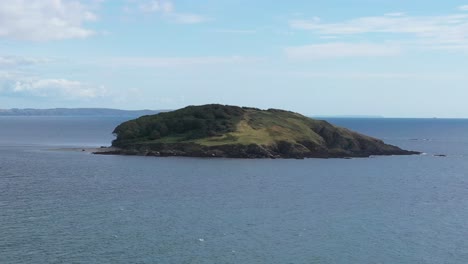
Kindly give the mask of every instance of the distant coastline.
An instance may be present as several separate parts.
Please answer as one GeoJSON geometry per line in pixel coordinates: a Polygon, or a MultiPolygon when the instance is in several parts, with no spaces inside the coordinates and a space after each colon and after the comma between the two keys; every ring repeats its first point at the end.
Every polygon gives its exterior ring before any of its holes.
{"type": "Polygon", "coordinates": [[[147,115],[151,115],[167,111],[168,110],[126,110],[106,108],[60,108],[42,109],[26,108],[22,109],[14,108],[12,109],[0,109],[0,116],[128,116],[135,117],[147,115]]]}
{"type": "Polygon", "coordinates": [[[385,118],[384,116],[374,115],[312,115],[309,117],[314,118],[320,118],[324,119],[331,118],[341,118],[358,119],[376,119],[385,118]]]}

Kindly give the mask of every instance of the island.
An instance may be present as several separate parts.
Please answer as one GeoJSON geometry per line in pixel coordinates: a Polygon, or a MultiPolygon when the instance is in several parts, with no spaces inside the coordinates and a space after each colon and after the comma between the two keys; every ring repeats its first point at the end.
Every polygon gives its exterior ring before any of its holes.
{"type": "Polygon", "coordinates": [[[109,154],[159,156],[246,158],[341,158],[364,157],[379,155],[406,155],[419,154],[419,152],[403,150],[398,147],[386,144],[381,140],[333,125],[325,121],[313,119],[294,112],[276,109],[261,110],[256,108],[214,104],[196,106],[189,106],[178,110],[140,117],[123,123],[116,127],[113,132],[116,138],[112,143],[112,147],[95,152],[95,154],[109,154]]]}

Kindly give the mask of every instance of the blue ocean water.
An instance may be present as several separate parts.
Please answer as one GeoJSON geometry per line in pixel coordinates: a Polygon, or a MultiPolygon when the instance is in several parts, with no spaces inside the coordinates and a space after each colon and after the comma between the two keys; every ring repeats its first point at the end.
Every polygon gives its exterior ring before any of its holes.
{"type": "Polygon", "coordinates": [[[113,127],[121,122],[123,118],[37,117],[0,117],[0,263],[357,263],[468,263],[468,120],[430,119],[332,119],[328,121],[380,138],[407,149],[423,151],[427,155],[381,157],[361,159],[252,160],[102,156],[78,152],[53,150],[62,147],[100,146],[110,144],[113,127]],[[444,153],[447,157],[434,157],[444,153]]]}

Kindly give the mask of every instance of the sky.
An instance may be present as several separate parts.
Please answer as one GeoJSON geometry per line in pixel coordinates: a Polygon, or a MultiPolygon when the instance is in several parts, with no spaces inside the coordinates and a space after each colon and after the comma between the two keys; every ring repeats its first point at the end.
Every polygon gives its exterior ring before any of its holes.
{"type": "Polygon", "coordinates": [[[189,105],[216,103],[265,108],[281,108],[309,115],[376,115],[390,117],[439,117],[468,118],[468,1],[372,0],[330,0],[324,1],[292,0],[288,1],[244,0],[9,0],[0,2],[0,108],[100,107],[126,109],[175,109],[189,105]]]}

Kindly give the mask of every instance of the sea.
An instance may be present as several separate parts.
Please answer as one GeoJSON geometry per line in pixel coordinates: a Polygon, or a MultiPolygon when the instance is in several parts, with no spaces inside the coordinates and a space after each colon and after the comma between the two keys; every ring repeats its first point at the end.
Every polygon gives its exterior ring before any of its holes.
{"type": "Polygon", "coordinates": [[[394,156],[348,159],[261,160],[189,158],[175,157],[169,158],[97,155],[68,149],[111,145],[113,127],[129,118],[121,117],[0,117],[0,263],[220,263],[282,263],[342,263],[346,264],[395,263],[421,264],[428,263],[468,264],[468,119],[350,119],[328,118],[329,122],[382,139],[386,142],[406,149],[420,151],[425,154],[412,156],[394,156]]]}

